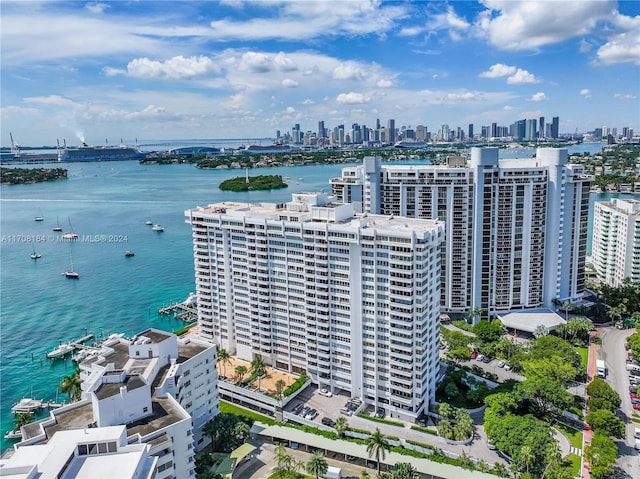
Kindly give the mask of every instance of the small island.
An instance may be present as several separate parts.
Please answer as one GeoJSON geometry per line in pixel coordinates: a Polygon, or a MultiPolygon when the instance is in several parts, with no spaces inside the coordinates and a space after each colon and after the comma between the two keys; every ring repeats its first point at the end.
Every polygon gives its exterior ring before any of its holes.
{"type": "Polygon", "coordinates": [[[60,168],[47,169],[45,168],[36,168],[32,169],[24,168],[0,168],[0,184],[24,184],[58,180],[67,178],[67,170],[60,168]]]}
{"type": "Polygon", "coordinates": [[[220,184],[219,188],[224,191],[234,191],[238,192],[276,189],[287,188],[287,184],[280,175],[258,175],[260,176],[248,177],[238,177],[226,180],[220,184]]]}

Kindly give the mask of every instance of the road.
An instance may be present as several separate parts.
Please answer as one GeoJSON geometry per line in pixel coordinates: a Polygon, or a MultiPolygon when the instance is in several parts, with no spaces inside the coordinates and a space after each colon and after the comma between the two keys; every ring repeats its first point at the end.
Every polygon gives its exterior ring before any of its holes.
{"type": "Polygon", "coordinates": [[[619,393],[621,400],[619,415],[626,422],[626,438],[622,441],[617,441],[618,448],[620,456],[616,465],[631,478],[640,478],[640,457],[633,447],[635,440],[633,436],[633,425],[630,420],[633,411],[629,395],[629,378],[626,368],[626,357],[625,342],[627,337],[634,333],[635,329],[625,330],[619,330],[612,327],[607,327],[600,330],[599,335],[602,340],[602,346],[597,349],[598,359],[603,359],[607,368],[607,375],[606,380],[612,388],[619,393]]]}

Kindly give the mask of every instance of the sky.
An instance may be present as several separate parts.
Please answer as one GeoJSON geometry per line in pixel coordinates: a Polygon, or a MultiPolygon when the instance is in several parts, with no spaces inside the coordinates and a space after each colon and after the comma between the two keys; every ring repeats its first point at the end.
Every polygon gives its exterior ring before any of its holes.
{"type": "Polygon", "coordinates": [[[302,131],[317,131],[319,120],[328,128],[356,123],[370,127],[394,118],[396,127],[424,125],[434,133],[444,124],[465,129],[472,122],[477,133],[483,125],[507,126],[519,119],[560,116],[560,133],[586,132],[602,126],[640,130],[640,1],[487,0],[471,1],[296,0],[144,1],[0,1],[0,50],[1,56],[0,145],[10,145],[9,132],[20,145],[54,145],[57,139],[71,144],[131,143],[137,139],[251,138],[273,137],[299,123],[302,131]]]}

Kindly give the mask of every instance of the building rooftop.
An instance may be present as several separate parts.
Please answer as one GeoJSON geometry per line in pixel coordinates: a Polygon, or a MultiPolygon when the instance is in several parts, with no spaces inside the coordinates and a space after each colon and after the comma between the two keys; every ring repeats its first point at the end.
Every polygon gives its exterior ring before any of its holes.
{"type": "Polygon", "coordinates": [[[537,309],[518,310],[502,313],[498,312],[497,316],[505,327],[522,331],[533,333],[539,325],[547,327],[551,331],[561,324],[567,323],[560,315],[555,312],[545,308],[535,308],[537,309]]]}
{"type": "Polygon", "coordinates": [[[95,390],[96,397],[101,400],[117,395],[122,387],[125,387],[129,391],[137,389],[146,385],[146,383],[142,377],[136,375],[134,376],[126,376],[123,382],[108,383],[104,383],[95,390]]]}

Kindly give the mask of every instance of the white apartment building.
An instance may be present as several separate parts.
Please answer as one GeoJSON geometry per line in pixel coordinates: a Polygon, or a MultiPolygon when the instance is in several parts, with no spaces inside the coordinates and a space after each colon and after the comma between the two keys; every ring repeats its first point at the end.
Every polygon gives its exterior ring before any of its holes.
{"type": "Polygon", "coordinates": [[[61,431],[77,429],[97,430],[122,425],[126,427],[126,437],[129,444],[149,444],[149,456],[157,458],[154,479],[173,479],[195,477],[195,452],[205,447],[210,440],[202,435],[202,427],[219,412],[216,361],[216,348],[208,342],[194,338],[178,339],[175,335],[155,329],[148,329],[130,339],[114,338],[103,343],[102,348],[80,363],[83,393],[82,400],[52,411],[50,417],[22,427],[22,441],[15,446],[16,450],[28,446],[46,444],[61,431]]]}
{"type": "Polygon", "coordinates": [[[125,425],[99,428],[56,431],[47,443],[19,447],[9,459],[0,459],[0,476],[5,478],[26,479],[55,479],[64,477],[70,479],[154,479],[158,458],[149,455],[150,444],[128,444],[125,425]]]}
{"type": "Polygon", "coordinates": [[[289,204],[254,204],[225,202],[186,211],[187,223],[192,224],[200,334],[239,357],[251,361],[257,354],[274,367],[294,373],[307,372],[320,387],[345,391],[398,417],[415,418],[434,397],[438,370],[440,261],[439,250],[445,229],[439,221],[378,215],[355,215],[352,204],[335,204],[327,194],[295,194],[289,204]]]}
{"type": "Polygon", "coordinates": [[[381,165],[381,158],[367,157],[360,166],[342,168],[342,177],[331,179],[332,191],[339,201],[353,203],[358,211],[380,214],[424,218],[436,218],[445,222],[446,234],[442,245],[441,302],[443,311],[465,313],[471,308],[480,306],[485,316],[495,316],[495,312],[526,308],[551,307],[553,298],[572,301],[581,297],[584,287],[589,192],[591,177],[585,175],[583,166],[567,164],[567,151],[563,149],[538,149],[535,158],[499,160],[497,148],[471,148],[470,162],[461,157],[450,157],[445,165],[381,165]]]}
{"type": "Polygon", "coordinates": [[[614,287],[620,287],[626,278],[630,278],[634,282],[640,281],[640,201],[633,199],[622,199],[618,198],[607,202],[596,202],[594,206],[594,214],[592,238],[592,262],[599,280],[608,285],[614,287]]]}

